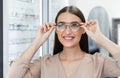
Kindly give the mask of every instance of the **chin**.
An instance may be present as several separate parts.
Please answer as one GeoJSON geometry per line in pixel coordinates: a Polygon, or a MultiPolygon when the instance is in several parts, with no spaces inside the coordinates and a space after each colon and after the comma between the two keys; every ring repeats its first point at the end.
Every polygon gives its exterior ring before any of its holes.
{"type": "Polygon", "coordinates": [[[75,46],[75,45],[68,43],[62,45],[67,48],[71,48],[75,46]]]}

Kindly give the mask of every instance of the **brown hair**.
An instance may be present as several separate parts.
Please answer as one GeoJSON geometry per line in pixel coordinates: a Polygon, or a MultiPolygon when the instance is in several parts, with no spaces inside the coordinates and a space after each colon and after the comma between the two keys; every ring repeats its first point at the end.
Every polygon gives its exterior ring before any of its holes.
{"type": "MultiPolygon", "coordinates": [[[[65,7],[59,11],[55,19],[55,23],[57,23],[58,16],[63,13],[68,12],[77,16],[81,19],[82,22],[85,22],[85,19],[83,14],[77,7],[73,6],[67,6],[65,7]]],[[[80,42],[79,43],[81,49],[87,53],[88,53],[88,38],[86,33],[82,35],[81,38],[80,42]]],[[[62,51],[63,50],[63,46],[58,39],[57,34],[55,31],[55,39],[54,46],[53,55],[54,55],[62,51]]]]}

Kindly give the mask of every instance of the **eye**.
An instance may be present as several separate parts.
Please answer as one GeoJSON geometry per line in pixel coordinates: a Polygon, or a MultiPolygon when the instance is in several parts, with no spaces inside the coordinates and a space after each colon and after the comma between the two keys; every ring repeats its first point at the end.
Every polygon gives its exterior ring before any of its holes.
{"type": "Polygon", "coordinates": [[[74,27],[79,27],[81,25],[78,23],[72,23],[71,26],[74,27]]]}
{"type": "Polygon", "coordinates": [[[56,25],[60,28],[64,27],[65,25],[65,23],[59,23],[56,25]]]}

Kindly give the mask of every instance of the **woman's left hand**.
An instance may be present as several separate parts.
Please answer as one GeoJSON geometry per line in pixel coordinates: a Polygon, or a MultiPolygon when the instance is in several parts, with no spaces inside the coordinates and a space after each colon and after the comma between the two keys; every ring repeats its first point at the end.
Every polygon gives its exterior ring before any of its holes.
{"type": "Polygon", "coordinates": [[[99,27],[98,21],[94,20],[90,21],[89,21],[85,23],[81,26],[87,34],[87,35],[93,39],[94,39],[101,34],[99,27]]]}

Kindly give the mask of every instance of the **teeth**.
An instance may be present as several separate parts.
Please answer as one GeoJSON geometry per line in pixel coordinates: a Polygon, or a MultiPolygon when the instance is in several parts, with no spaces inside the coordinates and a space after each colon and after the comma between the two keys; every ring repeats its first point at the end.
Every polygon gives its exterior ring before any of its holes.
{"type": "Polygon", "coordinates": [[[70,40],[74,38],[72,37],[63,37],[67,40],[70,40]]]}

